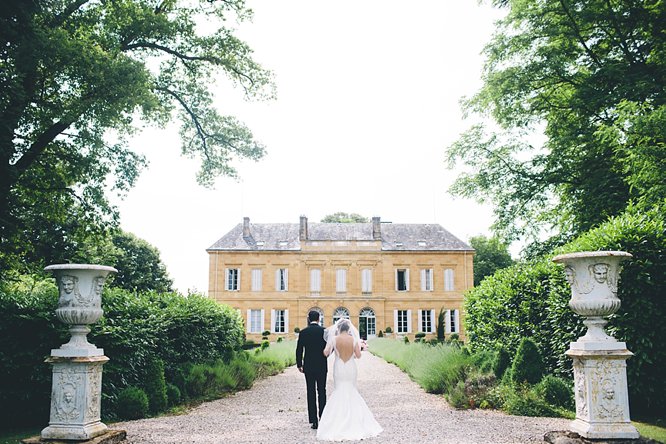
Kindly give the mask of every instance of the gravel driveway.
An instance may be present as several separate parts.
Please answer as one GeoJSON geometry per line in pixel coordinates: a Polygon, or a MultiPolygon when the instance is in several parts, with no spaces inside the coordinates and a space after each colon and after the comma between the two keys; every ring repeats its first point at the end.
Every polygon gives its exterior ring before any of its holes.
{"type": "MultiPolygon", "coordinates": [[[[363,443],[541,443],[545,432],[566,429],[569,421],[564,419],[518,417],[487,410],[455,410],[440,396],[426,393],[397,367],[364,351],[359,364],[359,390],[384,430],[378,437],[367,439],[363,443]]],[[[128,442],[137,444],[158,443],[316,443],[316,432],[308,425],[304,378],[293,365],[280,374],[257,382],[251,389],[226,398],[202,404],[185,415],[163,417],[112,424],[111,428],[126,429],[128,442]]],[[[329,367],[328,394],[332,392],[332,374],[329,367]]]]}

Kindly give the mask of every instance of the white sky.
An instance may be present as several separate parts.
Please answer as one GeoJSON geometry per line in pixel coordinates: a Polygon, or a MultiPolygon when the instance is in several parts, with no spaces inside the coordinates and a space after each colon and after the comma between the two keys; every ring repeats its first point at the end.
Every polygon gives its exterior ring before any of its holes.
{"type": "Polygon", "coordinates": [[[300,215],[306,215],[311,222],[319,222],[325,215],[343,210],[398,223],[438,223],[466,242],[471,235],[488,234],[492,211],[471,201],[452,198],[446,191],[458,172],[446,170],[443,150],[473,123],[462,119],[459,98],[475,93],[481,85],[482,48],[489,40],[500,12],[473,0],[349,0],[327,1],[305,0],[248,0],[255,13],[253,22],[241,24],[238,35],[255,50],[255,60],[274,72],[277,86],[277,100],[270,102],[244,102],[240,92],[221,87],[218,109],[243,120],[267,148],[267,156],[258,162],[235,162],[242,180],[219,179],[213,191],[196,185],[197,161],[181,157],[177,126],[165,130],[149,129],[131,140],[131,148],[146,155],[151,164],[119,206],[122,229],[135,233],[158,248],[178,291],[208,291],[208,256],[205,250],[246,216],[256,223],[283,222],[297,223],[300,215]]]}

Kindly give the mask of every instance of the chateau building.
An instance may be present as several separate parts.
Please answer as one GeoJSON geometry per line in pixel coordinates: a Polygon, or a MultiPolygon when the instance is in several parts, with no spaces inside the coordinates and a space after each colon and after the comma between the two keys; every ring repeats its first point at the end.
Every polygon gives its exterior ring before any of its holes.
{"type": "Polygon", "coordinates": [[[266,329],[275,337],[293,335],[295,327],[304,328],[307,324],[307,313],[312,310],[319,311],[321,325],[328,326],[340,318],[350,318],[364,338],[374,336],[390,327],[393,335],[414,337],[417,332],[426,332],[426,338],[435,337],[439,312],[444,309],[446,335],[457,333],[464,337],[461,324],[463,293],[473,286],[473,249],[437,224],[398,224],[381,222],[379,217],[373,217],[372,223],[308,223],[306,216],[301,216],[300,223],[251,223],[247,217],[209,248],[209,297],[237,309],[245,321],[247,338],[258,340],[266,329]]]}

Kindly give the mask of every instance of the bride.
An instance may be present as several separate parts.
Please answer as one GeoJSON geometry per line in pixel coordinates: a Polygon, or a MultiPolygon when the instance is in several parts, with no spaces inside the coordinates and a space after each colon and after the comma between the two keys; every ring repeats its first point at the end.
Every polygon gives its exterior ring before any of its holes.
{"type": "Polygon", "coordinates": [[[355,360],[361,358],[360,340],[358,332],[348,319],[341,319],[325,330],[324,337],[327,343],[324,353],[327,357],[334,352],[335,356],[333,376],[334,376],[334,390],[327,402],[321,417],[317,434],[317,439],[331,441],[358,440],[378,435],[383,429],[377,422],[356,388],[357,368],[355,360]]]}

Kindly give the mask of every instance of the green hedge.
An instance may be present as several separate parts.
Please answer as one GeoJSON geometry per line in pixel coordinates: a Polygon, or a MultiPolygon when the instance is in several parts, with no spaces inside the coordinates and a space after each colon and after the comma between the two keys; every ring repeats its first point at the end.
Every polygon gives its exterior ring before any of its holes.
{"type": "MultiPolygon", "coordinates": [[[[666,366],[666,291],[666,232],[663,211],[657,208],[650,212],[639,214],[630,212],[613,219],[554,252],[558,254],[580,251],[621,250],[629,252],[635,257],[625,264],[621,277],[618,295],[622,302],[620,310],[610,318],[608,329],[618,340],[626,342],[628,347],[635,355],[626,363],[632,411],[663,411],[666,407],[666,381],[663,377],[663,370],[666,366]]],[[[564,355],[570,342],[581,336],[584,330],[581,320],[568,306],[570,289],[564,278],[561,266],[551,263],[552,256],[530,262],[524,262],[498,272],[467,293],[465,301],[467,338],[471,347],[497,349],[504,345],[513,356],[522,337],[531,337],[539,347],[549,372],[567,376],[571,370],[571,360],[564,355]]]]}
{"type": "MultiPolygon", "coordinates": [[[[142,386],[150,369],[149,363],[159,360],[163,361],[167,382],[177,381],[185,364],[230,360],[236,350],[240,350],[244,340],[244,332],[242,320],[235,310],[198,295],[183,296],[173,293],[158,293],[136,294],[117,289],[104,291],[102,303],[105,314],[88,336],[90,342],[101,348],[111,360],[104,366],[102,412],[107,417],[113,417],[117,395],[127,386],[142,386]]],[[[0,285],[0,373],[4,376],[0,381],[0,424],[16,424],[28,420],[42,425],[48,418],[51,377],[51,368],[43,361],[50,353],[50,349],[59,347],[69,336],[67,328],[56,319],[57,291],[55,284],[49,283],[0,285]]]]}

